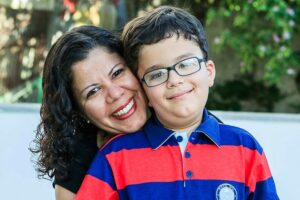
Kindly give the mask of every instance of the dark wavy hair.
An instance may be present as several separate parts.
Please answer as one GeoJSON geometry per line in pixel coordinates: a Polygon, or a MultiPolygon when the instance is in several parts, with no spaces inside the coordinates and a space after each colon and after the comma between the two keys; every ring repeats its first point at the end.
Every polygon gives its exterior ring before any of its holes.
{"type": "Polygon", "coordinates": [[[175,33],[177,37],[182,36],[186,39],[193,40],[198,44],[203,54],[206,61],[208,57],[208,44],[204,29],[201,23],[197,18],[186,11],[182,9],[170,6],[161,6],[149,12],[145,15],[134,19],[127,23],[123,30],[122,37],[124,52],[124,57],[128,66],[131,67],[132,71],[136,74],[138,66],[138,60],[139,52],[143,45],[148,45],[156,43],[164,39],[172,37],[175,33]]]}
{"type": "Polygon", "coordinates": [[[72,91],[72,66],[76,63],[85,59],[88,55],[90,51],[98,47],[103,48],[109,52],[123,56],[123,51],[121,43],[118,37],[109,31],[93,26],[82,26],[73,29],[60,37],[50,50],[45,61],[43,73],[43,96],[40,113],[41,119],[36,131],[36,137],[34,141],[34,147],[29,148],[36,157],[36,168],[39,177],[50,177],[57,176],[64,178],[68,177],[68,167],[73,157],[76,142],[79,138],[84,139],[92,134],[97,132],[97,127],[91,124],[86,123],[81,117],[79,108],[74,98],[72,91]]]}

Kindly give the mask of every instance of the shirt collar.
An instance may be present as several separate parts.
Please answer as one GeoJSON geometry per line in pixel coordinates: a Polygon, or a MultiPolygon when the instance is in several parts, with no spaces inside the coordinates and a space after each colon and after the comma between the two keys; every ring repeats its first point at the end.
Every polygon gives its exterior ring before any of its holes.
{"type": "Polygon", "coordinates": [[[159,121],[156,116],[154,112],[153,112],[151,117],[147,122],[144,128],[144,131],[153,149],[157,149],[158,148],[166,142],[174,133],[173,131],[165,128],[163,126],[159,121]]]}
{"type": "Polygon", "coordinates": [[[220,148],[221,140],[219,128],[219,124],[217,120],[217,119],[210,115],[208,113],[206,109],[204,109],[202,123],[196,128],[195,132],[203,133],[206,137],[207,137],[215,144],[220,148]]]}
{"type": "MultiPolygon", "coordinates": [[[[171,136],[175,134],[175,132],[171,130],[164,128],[157,118],[154,113],[153,113],[151,117],[147,122],[144,128],[145,133],[153,149],[156,149],[163,145],[171,136]]],[[[204,109],[202,123],[196,128],[195,132],[198,132],[203,134],[219,147],[220,145],[220,140],[219,125],[217,121],[214,117],[208,115],[208,113],[206,109],[204,109]]]]}

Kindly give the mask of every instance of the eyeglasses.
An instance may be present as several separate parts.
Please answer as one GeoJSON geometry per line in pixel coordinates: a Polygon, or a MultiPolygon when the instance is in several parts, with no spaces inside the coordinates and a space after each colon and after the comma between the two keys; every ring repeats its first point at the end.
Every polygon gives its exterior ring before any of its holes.
{"type": "Polygon", "coordinates": [[[161,84],[167,81],[169,77],[169,71],[174,70],[178,75],[183,76],[191,75],[191,74],[195,73],[201,69],[201,63],[206,61],[203,59],[201,59],[197,57],[191,57],[180,61],[173,65],[168,67],[155,69],[144,74],[143,78],[140,80],[143,82],[149,87],[153,87],[161,84]]]}

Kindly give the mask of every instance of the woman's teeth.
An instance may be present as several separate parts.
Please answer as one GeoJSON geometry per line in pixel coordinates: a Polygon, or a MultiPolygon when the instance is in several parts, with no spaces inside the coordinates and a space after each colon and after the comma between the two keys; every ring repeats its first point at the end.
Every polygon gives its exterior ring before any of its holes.
{"type": "Polygon", "coordinates": [[[117,112],[113,113],[114,116],[120,116],[128,113],[133,106],[134,104],[134,100],[132,99],[123,109],[117,112]]]}

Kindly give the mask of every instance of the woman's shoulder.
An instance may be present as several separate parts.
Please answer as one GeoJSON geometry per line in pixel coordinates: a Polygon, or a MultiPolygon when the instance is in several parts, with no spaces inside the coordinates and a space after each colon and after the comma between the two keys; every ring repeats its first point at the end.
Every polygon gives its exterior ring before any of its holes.
{"type": "Polygon", "coordinates": [[[97,146],[97,135],[95,134],[93,134],[88,137],[80,138],[77,139],[75,143],[74,155],[73,159],[75,163],[76,162],[83,165],[89,166],[96,153],[97,153],[99,149],[97,146]]]}

